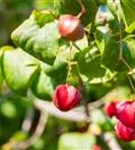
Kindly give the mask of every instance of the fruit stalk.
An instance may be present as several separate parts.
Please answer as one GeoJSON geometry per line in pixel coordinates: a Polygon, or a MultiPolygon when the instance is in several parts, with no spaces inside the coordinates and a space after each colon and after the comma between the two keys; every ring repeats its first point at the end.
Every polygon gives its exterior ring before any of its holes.
{"type": "Polygon", "coordinates": [[[79,3],[81,7],[81,11],[77,16],[77,18],[80,18],[86,11],[86,10],[82,2],[82,0],[78,0],[78,4],[79,3]]]}

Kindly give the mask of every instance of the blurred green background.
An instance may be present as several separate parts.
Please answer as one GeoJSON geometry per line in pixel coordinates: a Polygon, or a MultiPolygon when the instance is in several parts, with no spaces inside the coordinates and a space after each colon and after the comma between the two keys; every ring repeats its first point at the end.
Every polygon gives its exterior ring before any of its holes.
{"type": "Polygon", "coordinates": [[[52,5],[53,1],[51,0],[0,0],[0,46],[7,44],[11,44],[10,35],[12,31],[28,17],[33,9],[41,10],[45,9],[43,8],[49,9],[54,6],[52,5]]]}

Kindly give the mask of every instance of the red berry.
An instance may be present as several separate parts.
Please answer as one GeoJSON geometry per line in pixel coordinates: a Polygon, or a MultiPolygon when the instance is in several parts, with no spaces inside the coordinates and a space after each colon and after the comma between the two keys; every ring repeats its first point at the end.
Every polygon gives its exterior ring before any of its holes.
{"type": "Polygon", "coordinates": [[[75,16],[74,16],[67,14],[66,15],[62,15],[59,19],[59,23],[58,28],[59,26],[59,32],[61,36],[67,40],[74,41],[76,41],[82,38],[83,38],[84,34],[84,29],[82,24],[81,23],[80,19],[75,16]]]}
{"type": "Polygon", "coordinates": [[[133,102],[129,101],[125,101],[127,102],[113,102],[109,104],[106,104],[105,106],[105,110],[106,114],[110,117],[115,116],[125,125],[128,127],[135,129],[135,102],[131,101],[133,102]]]}
{"type": "Polygon", "coordinates": [[[116,106],[117,102],[112,102],[107,104],[106,104],[104,108],[105,112],[107,115],[107,116],[111,117],[116,115],[117,113],[116,106]]]}
{"type": "Polygon", "coordinates": [[[121,140],[129,142],[135,140],[135,130],[126,126],[119,121],[115,127],[117,137],[121,140]]]}
{"type": "Polygon", "coordinates": [[[121,102],[117,103],[116,107],[117,111],[117,115],[116,116],[125,126],[135,129],[135,102],[131,102],[127,101],[128,102],[121,102]]]}
{"type": "Polygon", "coordinates": [[[81,96],[78,90],[73,86],[65,84],[66,85],[58,85],[55,90],[53,96],[53,101],[55,106],[62,111],[67,111],[73,108],[78,104],[79,104],[81,97],[81,96]]]}

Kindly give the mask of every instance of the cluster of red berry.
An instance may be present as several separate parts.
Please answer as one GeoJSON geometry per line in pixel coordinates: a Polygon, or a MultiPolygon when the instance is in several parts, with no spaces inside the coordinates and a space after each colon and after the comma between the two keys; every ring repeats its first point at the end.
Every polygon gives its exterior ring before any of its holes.
{"type": "Polygon", "coordinates": [[[106,104],[105,109],[106,114],[110,117],[115,116],[118,120],[118,121],[115,127],[116,134],[118,137],[120,139],[124,141],[130,142],[131,141],[135,140],[135,101],[126,101],[124,102],[112,102],[108,104],[106,104]]]}

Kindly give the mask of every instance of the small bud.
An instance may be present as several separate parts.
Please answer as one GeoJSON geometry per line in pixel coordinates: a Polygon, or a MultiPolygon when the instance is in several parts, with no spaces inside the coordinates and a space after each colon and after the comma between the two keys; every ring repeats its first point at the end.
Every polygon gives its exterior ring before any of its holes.
{"type": "Polygon", "coordinates": [[[74,16],[67,14],[66,15],[62,15],[59,19],[59,23],[58,26],[60,35],[67,40],[74,41],[76,41],[82,38],[83,38],[84,34],[84,29],[82,24],[81,23],[80,19],[75,16],[74,16]]]}
{"type": "Polygon", "coordinates": [[[53,96],[53,101],[55,106],[62,111],[67,111],[73,108],[77,105],[78,105],[81,99],[81,96],[78,90],[73,86],[71,86],[66,84],[64,85],[58,85],[55,90],[53,96]]]}
{"type": "Polygon", "coordinates": [[[121,140],[129,142],[135,140],[135,130],[126,126],[119,121],[116,125],[115,128],[117,137],[121,140]]]}

